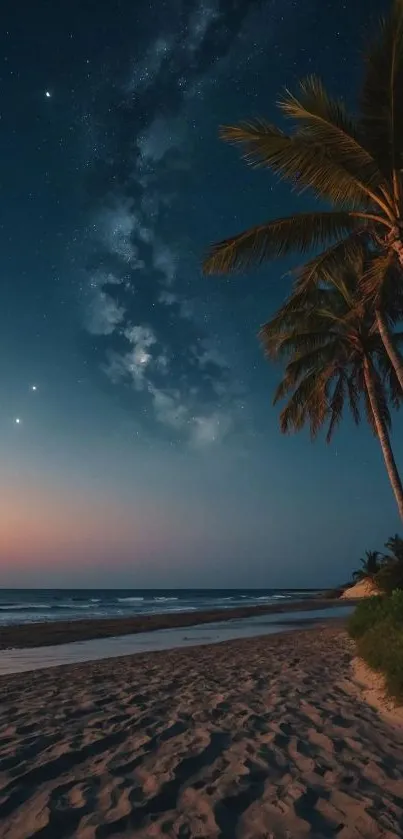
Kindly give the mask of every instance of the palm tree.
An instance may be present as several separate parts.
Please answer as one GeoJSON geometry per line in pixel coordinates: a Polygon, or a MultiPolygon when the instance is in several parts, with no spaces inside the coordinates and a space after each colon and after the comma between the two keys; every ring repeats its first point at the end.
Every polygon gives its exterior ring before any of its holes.
{"type": "Polygon", "coordinates": [[[397,534],[386,542],[385,546],[390,553],[384,554],[381,562],[379,571],[377,575],[377,584],[381,590],[387,594],[391,594],[397,589],[403,589],[403,540],[397,534]]]}
{"type": "Polygon", "coordinates": [[[352,577],[356,580],[373,579],[380,569],[381,557],[380,553],[377,551],[365,551],[365,558],[360,558],[361,568],[353,573],[352,577]]]}
{"type": "MultiPolygon", "coordinates": [[[[400,514],[403,520],[403,488],[391,446],[390,435],[391,418],[388,404],[398,407],[402,397],[395,371],[374,324],[374,318],[369,304],[360,297],[358,279],[365,271],[365,263],[360,270],[357,262],[357,273],[353,271],[336,274],[326,287],[315,287],[300,294],[298,286],[291,297],[262,329],[260,335],[268,357],[287,361],[284,376],[274,396],[274,404],[286,397],[287,401],[280,415],[280,427],[282,432],[298,431],[308,424],[313,440],[324,425],[328,427],[326,441],[330,441],[337,426],[341,420],[346,403],[356,424],[360,422],[362,402],[364,404],[367,418],[380,443],[385,464],[400,514]]],[[[403,332],[395,336],[396,343],[402,342],[403,332]]]]}
{"type": "Polygon", "coordinates": [[[363,250],[373,256],[370,276],[363,279],[366,293],[372,304],[378,329],[403,391],[403,360],[391,335],[391,326],[380,302],[381,292],[386,278],[392,272],[401,285],[403,263],[403,0],[393,0],[389,17],[381,23],[379,37],[368,52],[358,114],[356,118],[348,113],[342,101],[331,98],[318,78],[312,76],[302,81],[297,96],[287,91],[278,105],[284,116],[292,122],[290,134],[262,120],[223,127],[220,132],[223,139],[242,147],[248,163],[269,168],[293,184],[299,192],[310,189],[321,202],[330,202],[331,209],[303,213],[267,221],[212,246],[204,262],[204,273],[229,273],[294,252],[305,254],[320,247],[325,249],[307,262],[301,280],[307,288],[328,276],[343,263],[347,268],[363,250]]]}
{"type": "Polygon", "coordinates": [[[386,543],[385,542],[385,547],[389,550],[392,555],[392,558],[401,563],[403,563],[403,539],[397,535],[396,533],[394,537],[390,537],[386,543]]]}

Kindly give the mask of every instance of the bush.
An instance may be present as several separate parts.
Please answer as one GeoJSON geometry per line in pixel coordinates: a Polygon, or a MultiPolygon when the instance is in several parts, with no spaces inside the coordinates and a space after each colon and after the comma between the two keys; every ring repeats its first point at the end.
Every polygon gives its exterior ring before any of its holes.
{"type": "Polygon", "coordinates": [[[387,690],[394,697],[401,701],[403,700],[403,624],[397,625],[390,618],[382,621],[364,634],[357,643],[359,655],[374,669],[384,673],[387,690]]]}
{"type": "Polygon", "coordinates": [[[386,598],[379,596],[374,596],[365,599],[358,604],[354,612],[348,622],[348,630],[351,637],[357,639],[361,637],[377,623],[383,620],[387,613],[386,598]]]}
{"type": "Polygon", "coordinates": [[[349,621],[348,627],[351,637],[357,640],[357,649],[360,656],[373,668],[382,672],[385,676],[387,689],[391,695],[403,702],[403,590],[397,590],[389,597],[378,596],[369,598],[359,604],[349,621]]]}
{"type": "Polygon", "coordinates": [[[375,578],[376,584],[383,593],[390,595],[397,589],[403,590],[403,562],[393,558],[385,558],[383,563],[375,578]]]}

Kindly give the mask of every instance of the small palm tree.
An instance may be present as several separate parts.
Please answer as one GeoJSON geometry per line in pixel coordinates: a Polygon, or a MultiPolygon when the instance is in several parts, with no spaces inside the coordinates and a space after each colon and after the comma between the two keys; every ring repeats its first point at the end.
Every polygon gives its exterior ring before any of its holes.
{"type": "Polygon", "coordinates": [[[371,300],[378,329],[403,391],[403,360],[391,335],[389,322],[380,302],[380,293],[386,278],[392,272],[401,285],[403,260],[403,0],[393,0],[389,17],[382,22],[378,39],[368,52],[358,118],[349,115],[343,103],[330,97],[319,79],[310,77],[302,81],[297,96],[287,91],[279,104],[282,114],[292,122],[290,134],[262,120],[222,127],[222,139],[241,146],[248,163],[269,168],[291,182],[298,191],[309,189],[322,201],[330,202],[331,209],[303,213],[263,222],[239,234],[217,243],[211,248],[203,265],[205,273],[230,273],[293,252],[308,253],[319,248],[326,248],[306,264],[303,275],[306,287],[317,284],[341,265],[348,267],[362,250],[376,257],[372,262],[370,276],[363,279],[366,293],[371,300]]]}
{"type": "Polygon", "coordinates": [[[382,560],[377,578],[377,584],[383,592],[390,595],[397,589],[403,590],[403,540],[397,534],[386,542],[385,546],[389,552],[383,555],[382,560]]]}
{"type": "MultiPolygon", "coordinates": [[[[357,264],[357,272],[335,274],[332,282],[325,287],[316,287],[299,294],[297,289],[294,294],[262,329],[260,334],[266,353],[272,358],[285,360],[286,366],[284,376],[275,394],[274,403],[285,398],[287,402],[280,415],[281,432],[299,431],[306,425],[310,426],[311,437],[315,438],[323,426],[327,426],[328,443],[342,418],[344,407],[348,404],[356,425],[360,422],[361,404],[364,403],[367,418],[380,443],[386,467],[400,514],[403,520],[403,488],[391,446],[390,434],[391,418],[388,404],[399,406],[402,396],[395,372],[376,329],[370,306],[359,295],[359,279],[367,266],[357,264]]],[[[403,334],[397,334],[394,339],[399,343],[403,340],[403,334]]]]}
{"type": "Polygon", "coordinates": [[[403,563],[403,539],[396,534],[394,536],[389,538],[389,539],[385,544],[385,546],[392,556],[391,558],[396,560],[401,563],[403,563]]]}
{"type": "Polygon", "coordinates": [[[352,577],[356,580],[373,579],[380,569],[381,563],[381,554],[377,551],[365,551],[365,558],[360,558],[361,568],[353,573],[352,577]]]}

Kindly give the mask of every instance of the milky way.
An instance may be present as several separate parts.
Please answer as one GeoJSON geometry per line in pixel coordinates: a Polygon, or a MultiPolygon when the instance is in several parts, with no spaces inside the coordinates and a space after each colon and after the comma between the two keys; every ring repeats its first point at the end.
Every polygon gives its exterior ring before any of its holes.
{"type": "MultiPolygon", "coordinates": [[[[146,417],[160,423],[173,439],[183,439],[199,445],[214,443],[240,430],[251,412],[247,410],[247,388],[226,344],[226,328],[217,329],[217,322],[222,319],[222,290],[200,277],[200,259],[211,231],[196,229],[214,207],[214,181],[206,154],[217,134],[219,114],[214,103],[222,87],[243,85],[250,64],[258,71],[265,51],[272,47],[292,9],[284,5],[281,17],[271,1],[262,10],[257,3],[215,4],[189,4],[185,10],[164,15],[168,23],[143,45],[138,60],[128,57],[126,71],[110,95],[107,114],[100,117],[102,144],[94,142],[94,158],[90,163],[90,179],[97,195],[88,237],[91,251],[87,288],[88,296],[86,324],[92,335],[106,336],[103,369],[112,382],[134,388],[134,400],[146,417]]],[[[254,102],[255,86],[253,74],[244,93],[254,102]]],[[[102,102],[106,102],[107,90],[102,91],[102,102]]]]}

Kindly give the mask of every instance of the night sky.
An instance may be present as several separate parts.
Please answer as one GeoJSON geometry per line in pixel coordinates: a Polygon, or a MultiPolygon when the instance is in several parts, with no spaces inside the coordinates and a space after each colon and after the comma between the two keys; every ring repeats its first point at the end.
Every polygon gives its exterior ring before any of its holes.
{"type": "MultiPolygon", "coordinates": [[[[366,548],[379,548],[400,525],[377,441],[364,425],[357,431],[347,417],[330,447],[322,439],[311,445],[308,434],[282,438],[278,429],[278,410],[270,405],[279,370],[264,361],[255,333],[288,292],[291,262],[268,265],[253,274],[231,278],[202,277],[200,263],[208,244],[261,220],[312,205],[311,197],[297,198],[267,172],[246,168],[236,150],[218,141],[218,125],[258,116],[276,120],[275,100],[283,88],[312,71],[322,76],[331,91],[353,99],[360,79],[360,50],[364,47],[363,17],[368,27],[388,5],[380,0],[368,0],[364,17],[359,3],[339,0],[236,0],[168,0],[61,3],[22,0],[3,9],[0,58],[0,140],[1,148],[0,239],[2,301],[0,308],[0,584],[20,586],[313,586],[343,582],[366,548]]],[[[393,439],[396,456],[403,469],[402,421],[397,417],[393,439]]]]}

